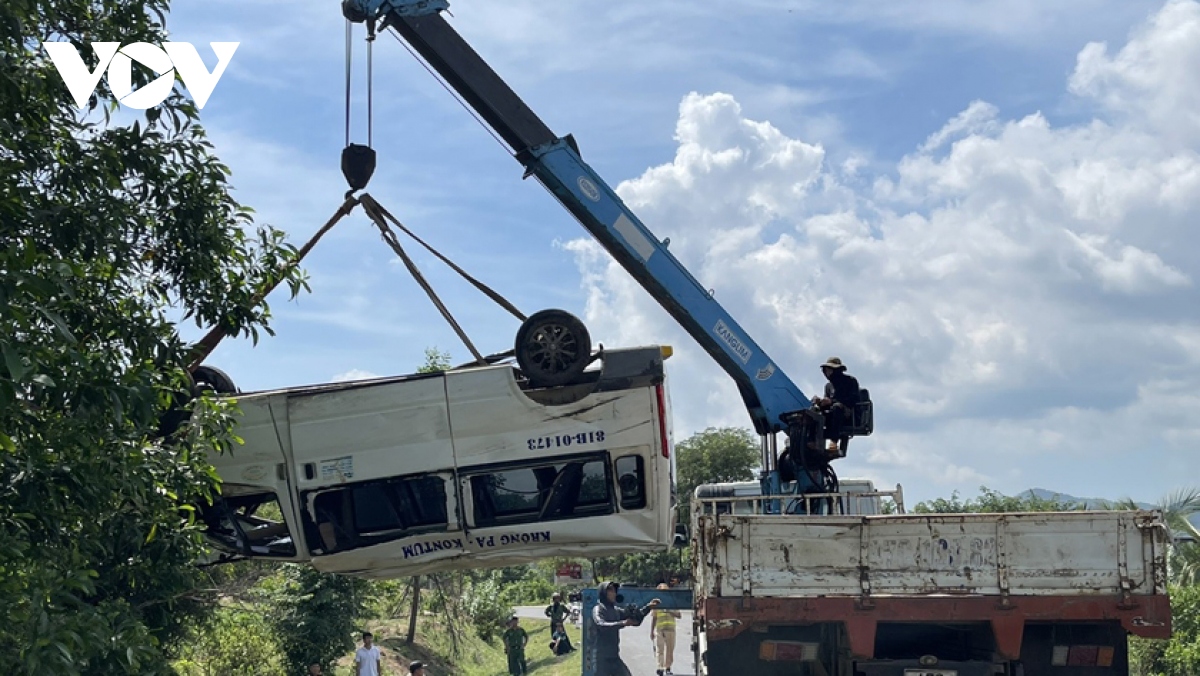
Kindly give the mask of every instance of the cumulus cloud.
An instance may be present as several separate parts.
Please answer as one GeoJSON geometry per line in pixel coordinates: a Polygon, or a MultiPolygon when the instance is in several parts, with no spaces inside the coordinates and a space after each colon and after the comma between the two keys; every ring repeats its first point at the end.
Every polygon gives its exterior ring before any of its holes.
{"type": "MultiPolygon", "coordinates": [[[[944,494],[947,487],[973,492],[982,482],[1005,491],[1047,484],[1047,471],[1077,479],[1078,490],[1122,494],[1131,457],[1144,467],[1143,499],[1175,485],[1177,468],[1200,466],[1190,455],[1200,434],[1193,415],[1200,378],[1200,320],[1196,316],[1196,221],[1200,214],[1200,106],[1200,2],[1170,0],[1112,55],[1102,43],[1083,46],[1066,89],[1096,111],[1092,120],[1057,126],[1040,112],[1012,120],[987,101],[973,101],[891,169],[870,177],[859,163],[831,167],[822,144],[789,137],[769,122],[748,119],[729,94],[689,94],[680,104],[675,158],[617,186],[618,193],[717,298],[807,393],[821,387],[816,365],[833,353],[847,360],[877,402],[875,437],[855,440],[841,472],[915,484],[919,495],[944,494]]],[[[588,295],[587,320],[596,338],[622,345],[659,341],[684,347],[671,362],[677,423],[684,433],[713,424],[748,424],[735,387],[634,281],[593,242],[581,239],[566,245],[576,254],[588,295]]]]}
{"type": "Polygon", "coordinates": [[[353,369],[346,372],[337,374],[331,377],[330,382],[345,382],[370,379],[381,377],[380,375],[361,369],[353,369]]]}

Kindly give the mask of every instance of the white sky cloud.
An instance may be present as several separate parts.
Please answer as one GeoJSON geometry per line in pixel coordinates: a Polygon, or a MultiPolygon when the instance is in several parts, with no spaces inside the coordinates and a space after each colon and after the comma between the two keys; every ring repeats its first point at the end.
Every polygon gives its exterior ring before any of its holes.
{"type": "MultiPolygon", "coordinates": [[[[834,353],[848,360],[877,402],[877,433],[854,442],[839,471],[887,485],[903,482],[910,501],[988,485],[1008,492],[1038,486],[1086,495],[1154,499],[1197,473],[1194,393],[1200,381],[1200,324],[1188,314],[1197,306],[1196,230],[1200,207],[1199,2],[1157,0],[865,0],[861,2],[669,0],[655,5],[619,0],[601,10],[575,2],[452,0],[452,23],[558,134],[575,133],[586,160],[619,189],[637,213],[808,393],[820,386],[816,364],[834,353]]],[[[415,231],[528,312],[556,306],[587,316],[595,338],[609,346],[669,342],[677,433],[748,421],[733,382],[589,239],[572,220],[389,36],[375,44],[375,144],[380,161],[369,191],[415,231]]],[[[230,0],[180,0],[171,7],[174,40],[242,40],[229,70],[202,112],[240,198],[300,244],[340,205],[345,187],[337,168],[343,140],[343,22],[338,2],[247,3],[230,0]]],[[[225,342],[212,359],[245,389],[305,384],[358,373],[407,374],[422,363],[426,346],[451,351],[456,364],[469,358],[457,339],[359,211],[330,233],[306,261],[314,291],[294,304],[272,295],[277,337],[225,342]]],[[[483,351],[509,349],[518,323],[406,241],[420,267],[483,351]]],[[[361,39],[356,51],[354,141],[365,141],[365,72],[361,39]]]]}
{"type": "MultiPolygon", "coordinates": [[[[1096,483],[1117,490],[1132,466],[1170,486],[1181,463],[1195,472],[1200,381],[1195,338],[1200,330],[1196,287],[1200,173],[1200,2],[1171,0],[1114,53],[1089,43],[1065,87],[1096,110],[1094,119],[1055,125],[1038,111],[1012,120],[987,101],[975,100],[867,188],[847,184],[820,144],[787,136],[771,123],[748,118],[733,96],[690,93],[679,106],[675,158],[619,185],[619,194],[701,281],[807,393],[818,388],[817,363],[834,353],[846,360],[877,402],[876,436],[854,441],[842,472],[892,476],[909,484],[1014,490],[1051,482],[1046,473],[1088,472],[1096,483]]],[[[626,273],[588,240],[572,242],[588,293],[587,320],[595,338],[616,344],[692,342],[626,273]]],[[[714,423],[748,424],[731,381],[698,350],[671,361],[676,415],[686,430],[714,423]]]]}
{"type": "Polygon", "coordinates": [[[363,380],[381,377],[380,375],[361,369],[352,369],[352,370],[334,375],[330,378],[330,382],[345,382],[359,380],[363,380]]]}

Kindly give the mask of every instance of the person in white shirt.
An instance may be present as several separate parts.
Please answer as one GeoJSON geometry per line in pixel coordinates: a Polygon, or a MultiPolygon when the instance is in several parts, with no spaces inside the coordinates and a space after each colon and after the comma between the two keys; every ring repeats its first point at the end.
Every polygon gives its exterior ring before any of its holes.
{"type": "Polygon", "coordinates": [[[373,645],[373,636],[369,631],[362,634],[363,646],[356,650],[354,676],[380,676],[380,670],[381,654],[378,646],[373,645]]]}

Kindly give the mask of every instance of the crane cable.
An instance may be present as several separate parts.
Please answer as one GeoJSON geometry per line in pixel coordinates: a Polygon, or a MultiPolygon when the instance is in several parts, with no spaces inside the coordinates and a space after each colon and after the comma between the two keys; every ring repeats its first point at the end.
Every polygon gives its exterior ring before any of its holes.
{"type": "Polygon", "coordinates": [[[395,233],[388,224],[389,220],[441,260],[445,262],[468,281],[494,301],[523,321],[526,317],[506,299],[486,285],[477,280],[415,235],[368,194],[362,194],[358,199],[365,212],[379,230],[384,241],[398,256],[414,279],[426,293],[432,302],[466,346],[478,364],[486,366],[492,362],[475,347],[460,325],[404,249],[395,233]]]}
{"type": "Polygon", "coordinates": [[[345,146],[342,152],[341,161],[342,172],[349,186],[346,197],[351,197],[355,192],[365,188],[373,175],[376,165],[376,153],[372,147],[373,139],[373,46],[376,36],[373,22],[368,24],[367,49],[367,145],[352,143],[350,139],[351,126],[353,31],[353,23],[346,19],[345,48],[345,146]]]}
{"type": "Polygon", "coordinates": [[[440,260],[446,264],[466,280],[491,299],[510,313],[520,321],[524,321],[528,318],[503,296],[472,276],[448,258],[429,245],[405,226],[394,216],[368,194],[364,194],[360,198],[364,204],[364,209],[367,209],[367,205],[378,210],[379,214],[389,221],[440,260]]]}
{"type": "MultiPolygon", "coordinates": [[[[527,317],[504,297],[469,274],[420,238],[368,194],[356,198],[352,194],[366,187],[375,169],[375,152],[372,147],[373,139],[373,46],[376,35],[373,22],[367,22],[367,146],[351,143],[353,24],[347,18],[345,38],[345,145],[342,155],[342,171],[351,188],[346,192],[343,203],[329,220],[298,250],[296,255],[279,269],[276,275],[265,280],[263,286],[251,299],[251,305],[259,303],[276,288],[291,270],[296,268],[327,232],[360,203],[380,232],[384,240],[402,260],[407,268],[466,345],[479,364],[487,365],[492,358],[508,356],[512,350],[484,357],[476,348],[401,246],[398,238],[388,225],[389,221],[499,305],[523,322],[527,317]]],[[[216,325],[194,345],[188,371],[194,372],[230,332],[225,326],[216,325]]],[[[475,116],[486,130],[491,131],[475,116]]]]}
{"type": "MultiPolygon", "coordinates": [[[[344,202],[324,225],[297,251],[296,255],[284,264],[273,276],[266,279],[262,286],[250,300],[247,306],[252,307],[257,305],[281,283],[292,269],[296,268],[326,233],[330,230],[344,217],[349,215],[358,202],[355,198],[347,196],[344,202]]],[[[194,372],[230,332],[226,327],[218,323],[193,347],[192,360],[188,366],[188,372],[194,372]]]]}
{"type": "MultiPolygon", "coordinates": [[[[353,24],[347,19],[345,38],[345,144],[350,147],[351,121],[352,83],[353,24]]],[[[367,147],[371,147],[373,139],[373,45],[376,38],[373,25],[369,25],[367,39],[367,139],[367,147]]]]}

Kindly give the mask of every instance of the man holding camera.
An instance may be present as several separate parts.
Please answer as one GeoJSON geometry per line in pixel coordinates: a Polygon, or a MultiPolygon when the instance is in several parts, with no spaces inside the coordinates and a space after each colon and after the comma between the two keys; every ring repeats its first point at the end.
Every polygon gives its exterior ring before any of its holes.
{"type": "Polygon", "coordinates": [[[660,599],[654,599],[640,609],[635,607],[624,608],[617,605],[618,582],[601,582],[598,588],[598,602],[593,610],[593,623],[595,627],[596,643],[596,676],[632,676],[628,666],[621,660],[619,648],[619,632],[623,627],[640,625],[645,616],[660,604],[660,599]]]}

